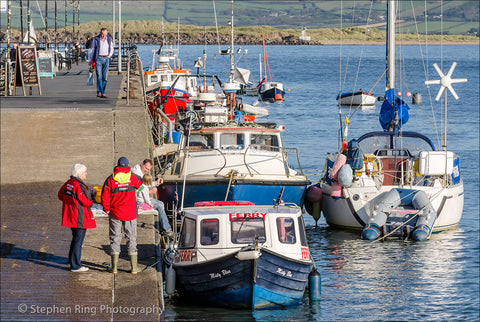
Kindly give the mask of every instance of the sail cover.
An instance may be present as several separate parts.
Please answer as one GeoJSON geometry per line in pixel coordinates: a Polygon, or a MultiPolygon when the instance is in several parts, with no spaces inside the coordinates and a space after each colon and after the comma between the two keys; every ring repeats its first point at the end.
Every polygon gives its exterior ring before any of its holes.
{"type": "Polygon", "coordinates": [[[250,70],[237,67],[236,67],[234,75],[234,82],[237,83],[245,85],[249,84],[250,70]]]}
{"type": "Polygon", "coordinates": [[[385,100],[383,103],[380,111],[379,120],[382,127],[385,131],[399,131],[402,125],[408,122],[409,116],[408,110],[410,109],[408,105],[401,99],[395,96],[395,89],[388,89],[385,93],[385,100]]]}

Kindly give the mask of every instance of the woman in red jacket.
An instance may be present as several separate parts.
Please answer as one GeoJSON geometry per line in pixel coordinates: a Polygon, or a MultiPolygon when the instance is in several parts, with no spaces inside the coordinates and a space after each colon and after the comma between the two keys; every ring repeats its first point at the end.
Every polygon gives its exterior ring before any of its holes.
{"type": "Polygon", "coordinates": [[[96,227],[96,223],[94,217],[90,208],[93,203],[92,195],[84,182],[87,176],[87,169],[85,165],[81,164],[75,164],[72,169],[72,174],[70,178],[60,189],[58,193],[58,198],[63,202],[62,211],[62,226],[71,228],[73,237],[70,245],[69,258],[70,270],[73,272],[83,272],[88,271],[88,268],[81,265],[81,250],[87,229],[96,227]]]}

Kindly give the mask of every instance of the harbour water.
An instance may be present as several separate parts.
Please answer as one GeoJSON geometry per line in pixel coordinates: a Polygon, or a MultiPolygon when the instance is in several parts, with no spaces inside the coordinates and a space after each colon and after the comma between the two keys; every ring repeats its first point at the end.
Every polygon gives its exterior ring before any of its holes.
{"type": "MultiPolygon", "coordinates": [[[[424,111],[417,105],[410,105],[410,120],[402,129],[421,132],[432,138],[436,147],[441,148],[440,137],[430,121],[434,122],[439,130],[442,128],[443,104],[433,101],[439,89],[438,84],[428,88],[424,85],[426,68],[429,79],[440,79],[432,64],[437,63],[446,74],[454,60],[458,64],[451,78],[468,78],[468,83],[452,84],[460,99],[456,100],[448,93],[448,148],[460,156],[461,171],[465,187],[465,202],[462,220],[457,229],[433,235],[428,242],[394,241],[371,243],[360,240],[360,232],[330,229],[322,217],[316,226],[312,217],[305,214],[311,254],[322,277],[322,300],[311,303],[306,293],[301,305],[282,310],[266,310],[254,312],[190,306],[171,300],[166,300],[167,320],[203,320],[220,321],[277,320],[320,321],[343,320],[479,320],[479,273],[479,100],[479,47],[466,45],[422,46],[409,45],[397,50],[397,68],[402,75],[397,91],[422,94],[424,111]]],[[[335,98],[341,87],[345,91],[362,89],[369,90],[376,84],[372,92],[383,95],[385,79],[380,79],[385,69],[385,47],[376,45],[362,46],[345,46],[267,46],[269,65],[273,80],[282,82],[287,90],[284,103],[268,104],[271,114],[266,120],[285,125],[284,146],[298,148],[302,165],[310,180],[317,181],[323,168],[326,154],[337,150],[338,108],[335,98]],[[347,75],[344,83],[339,75],[347,75]]],[[[227,80],[229,57],[217,55],[218,46],[185,46],[179,48],[184,68],[193,68],[194,61],[207,49],[207,74],[219,74],[222,80],[227,80]]],[[[381,130],[378,115],[381,102],[367,111],[343,109],[342,115],[350,118],[349,140],[371,130],[381,130]]],[[[261,46],[242,46],[242,50],[249,49],[245,59],[241,54],[236,56],[237,66],[252,70],[251,80],[256,84],[259,79],[259,55],[262,51],[261,46]]],[[[151,65],[152,51],[159,47],[142,45],[138,49],[144,65],[151,65]]]]}

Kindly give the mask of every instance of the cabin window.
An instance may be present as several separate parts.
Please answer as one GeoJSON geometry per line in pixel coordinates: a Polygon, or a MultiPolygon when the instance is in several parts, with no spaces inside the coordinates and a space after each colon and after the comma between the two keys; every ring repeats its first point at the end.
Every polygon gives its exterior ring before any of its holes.
{"type": "Polygon", "coordinates": [[[251,137],[251,146],[254,148],[262,150],[273,151],[279,151],[279,141],[277,136],[276,135],[256,134],[252,134],[251,137]]]}
{"type": "Polygon", "coordinates": [[[296,240],[294,222],[293,218],[287,218],[281,217],[283,218],[277,218],[277,228],[279,240],[282,243],[291,244],[295,244],[296,240]]]}
{"type": "Polygon", "coordinates": [[[158,77],[155,75],[156,76],[152,75],[150,79],[152,83],[153,82],[157,82],[158,81],[158,77]]]}
{"type": "Polygon", "coordinates": [[[179,243],[179,248],[193,248],[195,245],[195,240],[196,224],[195,220],[194,220],[190,218],[184,218],[183,223],[181,229],[179,243]]]}
{"type": "Polygon", "coordinates": [[[168,82],[169,80],[169,79],[168,75],[162,75],[161,78],[162,82],[168,82]]]}
{"type": "Polygon", "coordinates": [[[190,137],[189,142],[189,146],[191,150],[194,149],[211,149],[213,146],[213,134],[191,134],[190,137]]]}
{"type": "Polygon", "coordinates": [[[303,218],[303,216],[300,216],[298,219],[299,229],[301,246],[305,246],[306,247],[308,246],[307,241],[306,233],[305,230],[305,226],[303,218]]]}
{"type": "Polygon", "coordinates": [[[242,134],[230,133],[222,133],[220,137],[220,144],[222,149],[243,149],[244,145],[244,135],[242,134]]]}
{"type": "Polygon", "coordinates": [[[219,238],[219,223],[218,219],[205,219],[201,221],[200,230],[201,228],[201,239],[200,241],[202,245],[211,245],[218,244],[219,238]]]}
{"type": "Polygon", "coordinates": [[[265,224],[263,218],[252,218],[249,217],[245,218],[232,218],[231,223],[231,237],[232,243],[239,244],[251,244],[255,243],[255,239],[258,238],[258,241],[261,243],[265,242],[265,224]]]}

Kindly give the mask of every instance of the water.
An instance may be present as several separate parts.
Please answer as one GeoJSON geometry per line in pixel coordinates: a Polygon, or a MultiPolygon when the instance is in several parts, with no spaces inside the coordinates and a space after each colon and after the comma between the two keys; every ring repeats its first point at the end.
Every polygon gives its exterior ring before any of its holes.
{"type": "MultiPolygon", "coordinates": [[[[443,103],[429,104],[429,97],[435,98],[440,85],[432,85],[429,92],[424,84],[425,78],[422,56],[428,57],[428,79],[440,79],[432,65],[435,61],[439,66],[443,57],[443,72],[447,72],[454,60],[458,64],[451,78],[468,78],[468,83],[452,84],[460,99],[456,100],[448,93],[448,148],[460,156],[465,195],[463,216],[458,229],[432,235],[430,241],[422,243],[395,241],[373,244],[360,240],[360,233],[335,230],[328,227],[322,217],[317,228],[311,216],[305,215],[311,252],[322,278],[322,300],[311,304],[306,293],[301,305],[283,310],[266,310],[253,312],[189,306],[167,300],[167,320],[258,320],[262,321],[279,320],[321,321],[346,320],[479,320],[479,314],[479,135],[479,46],[451,45],[430,47],[406,46],[396,52],[399,57],[404,57],[397,69],[406,74],[396,81],[406,82],[396,89],[404,93],[408,90],[422,94],[425,112],[435,123],[438,128],[442,128],[443,103]]],[[[287,92],[284,102],[269,105],[271,113],[270,120],[286,126],[283,136],[285,146],[298,148],[302,165],[312,181],[317,181],[323,168],[326,152],[337,150],[338,109],[335,98],[341,86],[346,91],[351,91],[357,78],[357,89],[370,90],[385,70],[385,46],[267,46],[269,62],[273,79],[284,83],[287,92]],[[340,73],[345,74],[346,69],[347,81],[340,81],[340,73]],[[342,69],[340,70],[340,48],[342,52],[342,69]]],[[[382,130],[378,121],[379,103],[374,109],[353,111],[343,110],[343,116],[350,116],[349,139],[371,130],[382,130]]],[[[420,131],[433,139],[436,147],[441,148],[440,137],[417,105],[410,105],[410,121],[404,126],[404,130],[420,131]]],[[[207,73],[218,73],[223,80],[227,79],[229,57],[214,55],[218,46],[207,46],[207,73]]],[[[185,68],[193,68],[193,63],[202,53],[204,46],[181,46],[180,53],[185,68]]],[[[262,50],[261,46],[242,46],[248,49],[248,65],[252,72],[251,80],[256,83],[259,78],[258,57],[262,50]]],[[[139,52],[145,65],[151,65],[152,51],[158,46],[139,46],[139,52]]],[[[382,95],[385,82],[382,78],[373,92],[382,95]]],[[[242,56],[237,58],[239,67],[247,67],[242,56]]]]}

